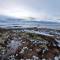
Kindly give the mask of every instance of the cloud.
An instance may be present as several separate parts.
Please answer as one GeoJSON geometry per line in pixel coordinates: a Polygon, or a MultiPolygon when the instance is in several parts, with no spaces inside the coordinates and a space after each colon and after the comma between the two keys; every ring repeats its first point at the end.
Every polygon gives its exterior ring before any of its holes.
{"type": "Polygon", "coordinates": [[[60,20],[60,0],[0,0],[0,14],[7,15],[20,18],[23,17],[21,18],[26,17],[31,17],[38,18],[44,20],[42,19],[49,20],[47,19],[56,20],[60,20]]]}

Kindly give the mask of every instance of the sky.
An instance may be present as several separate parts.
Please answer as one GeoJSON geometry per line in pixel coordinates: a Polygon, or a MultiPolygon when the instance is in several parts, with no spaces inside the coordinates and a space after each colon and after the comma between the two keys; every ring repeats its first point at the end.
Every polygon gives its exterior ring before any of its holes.
{"type": "Polygon", "coordinates": [[[11,17],[24,18],[31,17],[36,18],[42,20],[47,20],[45,19],[50,20],[60,21],[60,0],[0,0],[0,15],[13,16],[11,17]]]}

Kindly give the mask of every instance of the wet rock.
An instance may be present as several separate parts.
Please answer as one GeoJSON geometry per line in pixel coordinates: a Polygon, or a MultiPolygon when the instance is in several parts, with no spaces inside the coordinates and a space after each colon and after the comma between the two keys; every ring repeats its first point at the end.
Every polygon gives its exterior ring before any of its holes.
{"type": "Polygon", "coordinates": [[[0,52],[0,56],[1,60],[15,60],[26,59],[30,59],[34,60],[32,59],[39,60],[49,60],[50,59],[51,60],[56,59],[54,60],[59,59],[60,59],[60,47],[57,45],[60,44],[59,42],[59,38],[56,37],[60,37],[58,36],[48,36],[44,35],[46,36],[42,35],[39,35],[32,34],[32,36],[33,37],[33,35],[35,35],[33,40],[33,38],[30,37],[31,35],[31,34],[28,34],[25,32],[22,33],[21,31],[16,31],[12,30],[14,31],[9,31],[5,33],[2,33],[2,37],[1,40],[3,40],[3,43],[1,42],[0,46],[1,44],[0,50],[1,48],[0,52]],[[36,36],[38,36],[37,39],[36,38],[35,40],[36,36]],[[56,42],[55,38],[56,39],[58,40],[56,42]]]}

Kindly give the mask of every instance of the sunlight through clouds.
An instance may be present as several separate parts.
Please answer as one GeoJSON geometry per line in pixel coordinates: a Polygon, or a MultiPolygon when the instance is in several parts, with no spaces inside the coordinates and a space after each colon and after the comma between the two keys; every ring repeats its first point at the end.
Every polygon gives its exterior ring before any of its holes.
{"type": "Polygon", "coordinates": [[[0,0],[0,15],[6,15],[19,18],[24,18],[31,17],[36,18],[42,20],[46,19],[45,20],[51,19],[52,22],[52,20],[55,21],[55,20],[59,21],[60,17],[60,2],[59,4],[60,0],[56,0],[58,1],[54,0],[53,1],[51,0],[0,0]]]}

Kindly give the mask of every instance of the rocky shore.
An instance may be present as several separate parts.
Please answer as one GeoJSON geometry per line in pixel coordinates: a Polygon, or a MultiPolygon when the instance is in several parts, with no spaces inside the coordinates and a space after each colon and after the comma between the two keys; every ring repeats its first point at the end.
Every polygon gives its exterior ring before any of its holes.
{"type": "Polygon", "coordinates": [[[30,29],[29,31],[31,32],[27,32],[27,30],[22,29],[24,30],[19,29],[21,30],[17,29],[18,30],[12,29],[1,29],[0,27],[0,60],[60,60],[60,33],[59,35],[60,31],[53,30],[53,31],[44,29],[42,30],[43,29],[38,30],[35,28],[33,29],[34,33],[31,33],[32,30],[30,29]],[[41,34],[41,32],[46,32],[46,34],[41,34]],[[36,33],[36,31],[40,31],[38,32],[39,34],[36,33]]]}

